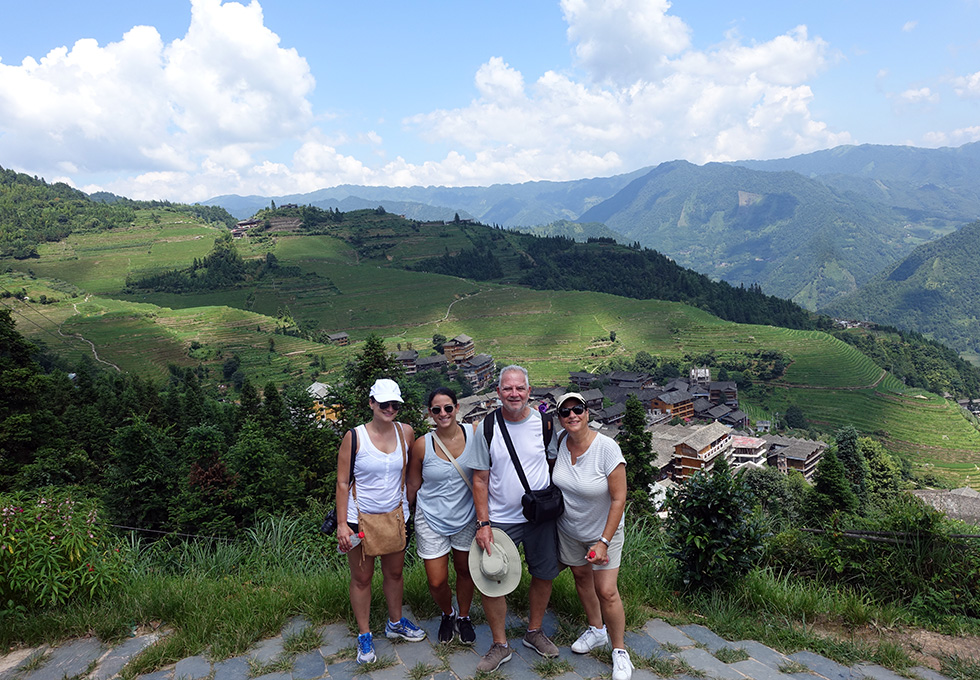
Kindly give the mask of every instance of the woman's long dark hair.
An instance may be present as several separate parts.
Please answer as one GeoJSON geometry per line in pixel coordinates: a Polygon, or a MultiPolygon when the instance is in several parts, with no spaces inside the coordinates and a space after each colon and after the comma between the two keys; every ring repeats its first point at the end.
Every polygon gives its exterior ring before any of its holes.
{"type": "Polygon", "coordinates": [[[427,398],[427,406],[430,408],[435,397],[439,395],[444,395],[450,398],[454,406],[458,405],[458,402],[456,392],[452,389],[448,387],[440,386],[430,392],[427,398]]]}

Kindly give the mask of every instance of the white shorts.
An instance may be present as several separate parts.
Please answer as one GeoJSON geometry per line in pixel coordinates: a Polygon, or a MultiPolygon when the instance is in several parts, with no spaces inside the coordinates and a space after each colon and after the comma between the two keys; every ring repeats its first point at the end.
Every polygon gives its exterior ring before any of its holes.
{"type": "Polygon", "coordinates": [[[436,532],[425,520],[421,512],[415,512],[415,532],[417,552],[418,556],[423,559],[435,559],[448,554],[451,548],[463,552],[468,552],[476,532],[475,521],[467,523],[465,527],[455,534],[448,536],[444,536],[436,532]]]}
{"type": "MultiPolygon", "coordinates": [[[[569,566],[580,566],[589,564],[586,556],[595,542],[582,542],[570,537],[558,529],[559,559],[562,564],[569,566]]],[[[624,531],[621,526],[615,533],[607,549],[608,563],[604,564],[592,564],[593,570],[602,570],[615,569],[620,566],[622,552],[624,545],[624,531]]]]}

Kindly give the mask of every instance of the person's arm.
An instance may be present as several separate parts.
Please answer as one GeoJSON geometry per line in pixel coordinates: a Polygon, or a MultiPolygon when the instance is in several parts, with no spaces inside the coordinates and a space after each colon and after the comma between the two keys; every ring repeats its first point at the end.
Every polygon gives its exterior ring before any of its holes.
{"type": "MultiPolygon", "coordinates": [[[[608,476],[608,485],[611,501],[606,523],[601,535],[607,540],[611,540],[618,528],[624,512],[626,502],[627,490],[625,463],[619,463],[608,476]]],[[[598,539],[589,551],[595,553],[595,558],[588,558],[588,561],[604,565],[608,560],[606,543],[598,539]]]]}
{"type": "MultiPolygon", "coordinates": [[[[489,470],[473,470],[473,496],[477,522],[489,522],[488,496],[489,470]]],[[[477,545],[491,555],[491,546],[494,542],[491,528],[488,524],[478,528],[476,534],[477,545]]]]}
{"type": "Polygon", "coordinates": [[[336,497],[337,529],[338,547],[343,552],[348,552],[351,548],[351,537],[353,533],[347,522],[348,500],[350,486],[351,440],[351,434],[349,430],[344,436],[338,451],[336,497]]]}
{"type": "Polygon", "coordinates": [[[409,466],[407,476],[407,492],[410,506],[415,506],[417,494],[422,482],[422,469],[425,452],[425,437],[416,440],[411,448],[409,456],[409,466]]]}

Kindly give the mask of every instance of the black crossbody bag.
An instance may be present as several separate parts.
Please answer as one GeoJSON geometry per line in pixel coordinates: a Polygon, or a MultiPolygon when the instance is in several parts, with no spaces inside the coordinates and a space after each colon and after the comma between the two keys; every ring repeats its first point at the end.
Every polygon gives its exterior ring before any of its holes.
{"type": "Polygon", "coordinates": [[[525,518],[532,523],[540,523],[557,519],[564,511],[564,500],[560,488],[550,481],[550,471],[549,475],[549,486],[543,489],[532,491],[517,455],[500,409],[495,414],[507,448],[519,478],[525,490],[521,500],[525,518]]]}

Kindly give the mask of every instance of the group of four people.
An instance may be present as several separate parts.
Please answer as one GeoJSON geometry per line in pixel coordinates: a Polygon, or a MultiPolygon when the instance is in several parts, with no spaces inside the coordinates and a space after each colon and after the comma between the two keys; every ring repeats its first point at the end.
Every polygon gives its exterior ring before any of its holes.
{"type": "MultiPolygon", "coordinates": [[[[541,629],[554,579],[565,566],[571,569],[589,626],[570,648],[581,653],[612,644],[613,680],[629,680],[633,667],[624,643],[625,616],[617,582],[623,544],[626,485],[625,461],[616,441],[589,428],[587,404],[579,393],[564,394],[556,404],[560,429],[553,428],[551,419],[528,405],[530,390],[527,370],[514,364],[501,370],[497,391],[502,406],[478,426],[457,422],[457,397],[450,388],[438,388],[429,395],[427,407],[437,428],[417,440],[411,427],[396,420],[403,400],[397,383],[386,378],[376,381],[370,392],[371,421],[356,428],[356,451],[351,433],[345,435],[338,454],[337,508],[339,549],[347,553],[351,572],[350,601],[358,627],[358,663],[369,663],[375,659],[369,620],[374,557],[366,557],[359,541],[358,512],[383,513],[402,505],[405,518],[414,504],[416,547],[425,567],[431,595],[442,612],[439,642],[450,643],[457,634],[464,645],[476,641],[469,613],[478,580],[492,585],[504,570],[509,552],[521,544],[530,576],[528,629],[522,643],[544,657],[558,656],[558,649],[541,629]],[[552,483],[562,491],[565,511],[556,519],[528,521],[522,501],[527,490],[547,489],[552,483]],[[449,584],[449,554],[456,572],[456,610],[449,584]],[[350,470],[356,480],[356,498],[351,487],[350,470]]],[[[404,551],[379,556],[388,611],[385,636],[419,642],[426,633],[402,615],[404,551]]],[[[486,587],[482,591],[482,607],[494,641],[476,669],[490,672],[512,658],[505,628],[507,607],[504,590],[486,587]]],[[[520,563],[509,565],[510,577],[519,579],[520,563]]]]}

